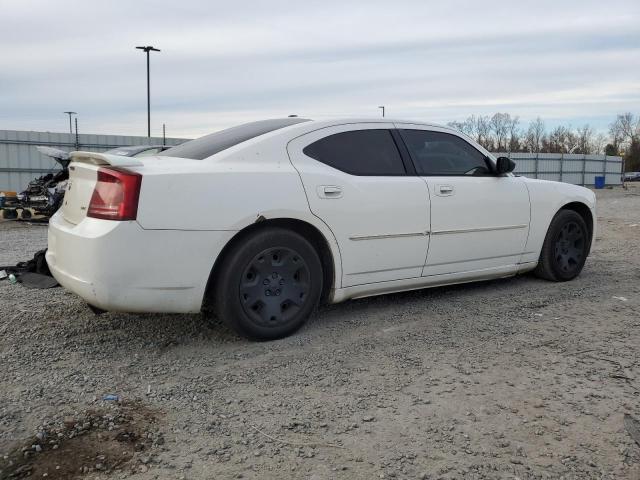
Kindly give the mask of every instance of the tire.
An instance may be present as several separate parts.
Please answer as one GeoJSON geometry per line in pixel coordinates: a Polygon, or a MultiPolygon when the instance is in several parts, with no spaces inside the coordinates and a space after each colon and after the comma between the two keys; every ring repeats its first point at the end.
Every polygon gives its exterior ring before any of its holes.
{"type": "Polygon", "coordinates": [[[31,219],[32,215],[30,210],[26,209],[23,209],[21,212],[21,218],[27,220],[27,219],[31,219]]]}
{"type": "Polygon", "coordinates": [[[3,218],[9,220],[15,219],[18,217],[17,210],[4,209],[2,213],[3,213],[3,218]]]}
{"type": "Polygon", "coordinates": [[[588,228],[584,220],[577,212],[570,210],[560,210],[551,221],[534,274],[539,277],[551,281],[560,282],[572,280],[579,275],[583,267],[590,249],[590,237],[588,228]]]}
{"type": "Polygon", "coordinates": [[[283,228],[269,227],[254,234],[233,246],[223,259],[218,275],[215,280],[211,300],[216,315],[240,335],[253,340],[271,340],[285,337],[297,331],[317,308],[323,288],[323,273],[320,259],[312,244],[299,234],[283,228]]]}

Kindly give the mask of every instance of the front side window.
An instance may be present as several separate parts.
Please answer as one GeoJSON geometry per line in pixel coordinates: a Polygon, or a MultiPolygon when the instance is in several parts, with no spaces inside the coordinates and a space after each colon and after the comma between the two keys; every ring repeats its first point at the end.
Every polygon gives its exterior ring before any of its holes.
{"type": "Polygon", "coordinates": [[[367,129],[337,133],[321,139],[309,145],[303,149],[304,154],[316,160],[349,174],[363,176],[397,176],[406,174],[402,159],[390,131],[385,129],[367,129]]]}
{"type": "Polygon", "coordinates": [[[486,175],[491,173],[488,167],[485,155],[461,138],[455,135],[435,131],[402,129],[400,133],[412,157],[419,175],[486,175]]]}

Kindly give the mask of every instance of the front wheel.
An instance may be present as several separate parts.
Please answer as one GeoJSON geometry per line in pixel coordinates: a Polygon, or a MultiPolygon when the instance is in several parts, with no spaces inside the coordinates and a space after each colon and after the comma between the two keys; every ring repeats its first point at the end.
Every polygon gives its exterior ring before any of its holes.
{"type": "Polygon", "coordinates": [[[285,229],[272,227],[257,232],[235,245],[225,256],[215,283],[212,301],[216,314],[238,333],[248,338],[258,340],[270,340],[284,337],[298,330],[316,308],[321,296],[323,279],[321,262],[315,248],[301,235],[285,229]]]}
{"type": "Polygon", "coordinates": [[[579,275],[583,267],[590,249],[590,240],[588,228],[584,220],[577,212],[570,210],[560,210],[553,219],[549,227],[543,246],[537,268],[533,271],[538,277],[557,282],[571,280],[579,275]]]}

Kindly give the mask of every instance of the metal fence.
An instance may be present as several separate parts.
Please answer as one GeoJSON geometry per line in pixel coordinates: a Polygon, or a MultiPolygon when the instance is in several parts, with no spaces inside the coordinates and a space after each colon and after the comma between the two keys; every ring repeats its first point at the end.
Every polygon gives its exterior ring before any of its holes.
{"type": "MultiPolygon", "coordinates": [[[[67,151],[78,149],[94,151],[103,151],[120,146],[135,145],[162,145],[162,138],[152,137],[80,134],[77,139],[78,143],[76,147],[76,136],[68,133],[37,132],[29,131],[0,130],[0,191],[22,191],[34,177],[57,170],[59,166],[54,160],[38,151],[35,146],[50,146],[67,151]]],[[[529,177],[558,181],[582,185],[595,185],[595,176],[605,176],[606,185],[620,185],[623,167],[622,158],[617,156],[539,153],[495,153],[496,156],[508,156],[516,162],[515,173],[529,177]]],[[[166,138],[166,145],[176,145],[187,140],[178,138],[166,138]]]]}
{"type": "MultiPolygon", "coordinates": [[[[0,130],[0,191],[22,191],[35,177],[58,170],[60,166],[51,158],[37,151],[36,146],[48,146],[67,151],[75,150],[104,151],[117,147],[135,145],[162,145],[162,138],[154,137],[80,134],[76,138],[76,134],[47,132],[0,130]]],[[[187,139],[172,138],[167,138],[165,144],[170,145],[178,145],[187,139]]]]}
{"type": "Polygon", "coordinates": [[[587,186],[594,185],[596,176],[605,176],[605,185],[621,185],[623,170],[623,162],[620,156],[543,153],[494,153],[495,157],[506,156],[516,161],[515,173],[527,177],[557,181],[587,186]]]}

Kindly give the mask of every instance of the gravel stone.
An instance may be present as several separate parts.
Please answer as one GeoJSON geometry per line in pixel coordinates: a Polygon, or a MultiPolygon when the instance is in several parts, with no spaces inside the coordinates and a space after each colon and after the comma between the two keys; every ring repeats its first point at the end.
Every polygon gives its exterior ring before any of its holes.
{"type": "MultiPolygon", "coordinates": [[[[285,479],[312,478],[575,479],[640,479],[640,448],[623,428],[624,413],[640,418],[638,402],[640,362],[640,229],[630,226],[640,224],[640,184],[628,189],[597,190],[599,223],[596,243],[581,276],[570,283],[551,283],[527,276],[366,298],[324,308],[295,336],[273,342],[247,342],[217,323],[208,322],[199,315],[105,313],[96,317],[78,297],[64,289],[32,290],[0,280],[0,479],[5,456],[19,445],[42,446],[40,455],[30,448],[17,454],[36,460],[50,455],[58,439],[81,435],[95,425],[85,425],[84,412],[102,408],[118,408],[118,402],[103,402],[106,393],[162,413],[144,440],[151,450],[133,454],[131,465],[111,474],[114,478],[264,478],[285,479]],[[64,433],[51,434],[50,423],[57,423],[64,433]],[[47,431],[49,438],[36,438],[37,432],[47,431]]],[[[0,264],[16,264],[46,246],[46,227],[20,222],[0,221],[0,264]]],[[[97,476],[98,465],[110,466],[96,457],[86,459],[84,476],[97,476]]],[[[118,417],[98,419],[103,431],[118,430],[118,417]]]]}

